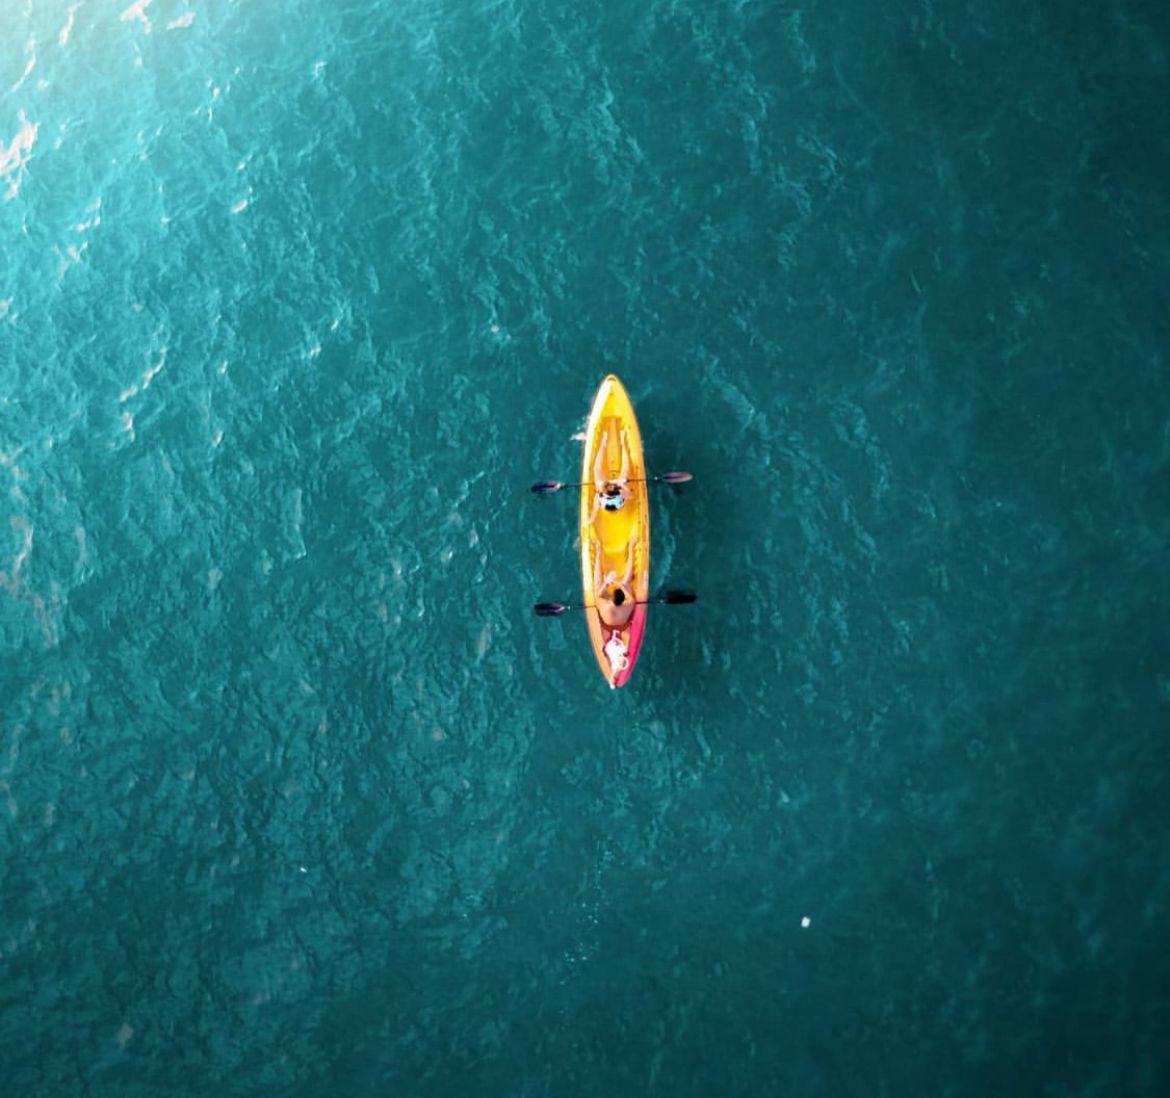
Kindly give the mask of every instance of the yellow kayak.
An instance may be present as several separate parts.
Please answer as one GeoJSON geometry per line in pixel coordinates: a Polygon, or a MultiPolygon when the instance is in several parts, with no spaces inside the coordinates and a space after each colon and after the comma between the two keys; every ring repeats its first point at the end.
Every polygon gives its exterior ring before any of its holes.
{"type": "Polygon", "coordinates": [[[650,547],[650,521],[648,491],[641,436],[630,399],[620,380],[612,374],[604,379],[595,397],[585,432],[580,499],[580,543],[585,614],[591,643],[602,673],[613,689],[626,684],[633,670],[644,637],[649,589],[650,547]],[[594,477],[600,472],[601,480],[625,484],[620,505],[612,509],[613,498],[603,501],[594,477]],[[627,585],[636,603],[632,609],[615,607],[610,595],[628,577],[627,585]]]}

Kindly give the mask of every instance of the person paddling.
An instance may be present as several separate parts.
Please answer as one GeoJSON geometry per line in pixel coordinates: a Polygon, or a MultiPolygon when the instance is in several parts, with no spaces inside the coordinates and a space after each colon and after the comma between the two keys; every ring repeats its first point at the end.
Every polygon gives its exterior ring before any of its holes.
{"type": "Polygon", "coordinates": [[[631,620],[636,607],[636,600],[631,585],[635,564],[636,544],[632,539],[628,546],[625,572],[619,582],[615,573],[611,571],[603,575],[602,566],[603,551],[600,541],[594,537],[593,542],[594,563],[594,599],[603,625],[609,629],[621,629],[631,620]]]}
{"type": "Polygon", "coordinates": [[[619,511],[633,495],[633,491],[629,486],[630,460],[626,429],[621,429],[620,442],[622,459],[621,470],[617,478],[609,478],[606,469],[606,457],[615,427],[611,421],[608,433],[599,443],[595,460],[593,482],[596,490],[589,522],[594,523],[601,509],[611,512],[619,511]]]}

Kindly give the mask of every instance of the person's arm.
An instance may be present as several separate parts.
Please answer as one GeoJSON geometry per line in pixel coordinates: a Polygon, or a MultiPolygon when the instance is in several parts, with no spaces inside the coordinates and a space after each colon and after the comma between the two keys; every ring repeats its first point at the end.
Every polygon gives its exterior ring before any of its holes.
{"type": "Polygon", "coordinates": [[[594,464],[594,483],[595,491],[599,493],[603,487],[607,479],[605,474],[604,461],[607,440],[608,436],[602,438],[599,442],[594,464]]]}
{"type": "Polygon", "coordinates": [[[597,516],[600,506],[600,496],[595,489],[593,496],[593,502],[589,520],[589,526],[593,525],[597,516]]]}
{"type": "Polygon", "coordinates": [[[628,428],[623,428],[621,436],[622,464],[620,478],[620,483],[624,486],[629,476],[630,454],[627,439],[628,428]]]}
{"type": "Polygon", "coordinates": [[[597,539],[593,539],[591,543],[594,560],[594,588],[595,598],[599,595],[603,587],[602,568],[602,556],[600,543],[597,539]]]}

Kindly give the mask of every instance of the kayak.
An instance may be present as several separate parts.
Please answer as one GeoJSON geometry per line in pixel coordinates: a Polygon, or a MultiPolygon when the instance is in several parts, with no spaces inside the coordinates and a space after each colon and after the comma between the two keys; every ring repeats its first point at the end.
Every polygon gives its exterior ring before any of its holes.
{"type": "MultiPolygon", "coordinates": [[[[650,546],[650,513],[642,440],[630,399],[620,380],[611,374],[603,380],[594,400],[585,431],[580,498],[580,538],[584,611],[592,647],[601,671],[612,689],[623,686],[631,676],[644,638],[649,590],[650,546]],[[629,588],[638,604],[625,624],[608,624],[603,618],[603,608],[598,605],[598,596],[611,589],[612,577],[624,578],[630,572],[629,588]],[[625,462],[628,497],[618,511],[594,506],[599,494],[594,480],[599,450],[603,452],[602,472],[611,479],[618,479],[625,462]],[[596,588],[599,570],[602,581],[601,589],[596,588]]],[[[604,608],[613,614],[612,602],[604,608]]]]}

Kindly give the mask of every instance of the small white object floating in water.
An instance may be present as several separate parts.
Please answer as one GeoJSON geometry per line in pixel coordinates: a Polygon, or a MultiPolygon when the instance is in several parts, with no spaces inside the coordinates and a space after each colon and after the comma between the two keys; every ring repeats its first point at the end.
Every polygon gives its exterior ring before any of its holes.
{"type": "Polygon", "coordinates": [[[801,920],[801,928],[808,928],[812,922],[808,916],[804,916],[801,920]]]}

